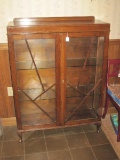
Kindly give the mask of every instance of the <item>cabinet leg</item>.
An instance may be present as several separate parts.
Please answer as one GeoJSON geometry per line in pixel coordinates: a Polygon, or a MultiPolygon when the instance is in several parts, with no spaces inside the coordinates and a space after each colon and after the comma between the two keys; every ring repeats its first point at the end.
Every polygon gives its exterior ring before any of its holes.
{"type": "Polygon", "coordinates": [[[101,133],[100,132],[101,123],[100,123],[96,125],[97,127],[97,133],[101,133]]]}
{"type": "Polygon", "coordinates": [[[19,143],[23,142],[22,141],[22,132],[18,131],[17,133],[19,137],[19,143]]]}

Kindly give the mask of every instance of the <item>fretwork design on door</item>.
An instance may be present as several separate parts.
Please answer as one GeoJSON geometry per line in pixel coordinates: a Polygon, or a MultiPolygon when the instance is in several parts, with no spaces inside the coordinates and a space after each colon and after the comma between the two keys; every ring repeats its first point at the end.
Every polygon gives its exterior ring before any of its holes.
{"type": "MultiPolygon", "coordinates": [[[[85,76],[85,73],[89,72],[88,66],[94,66],[92,67],[97,68],[97,63],[95,64],[89,64],[92,59],[95,58],[97,61],[97,54],[95,54],[96,56],[96,57],[95,57],[91,54],[93,54],[92,48],[95,48],[95,45],[97,42],[98,41],[96,37],[92,37],[90,38],[85,38],[84,42],[85,41],[90,41],[89,46],[87,46],[86,56],[83,61],[82,63],[83,65],[79,64],[82,66],[77,66],[75,66],[76,64],[73,65],[75,71],[76,69],[77,71],[76,76],[77,78],[76,83],[75,85],[74,81],[72,85],[69,81],[69,79],[67,79],[66,84],[66,88],[72,89],[73,93],[75,93],[77,98],[78,96],[79,98],[76,104],[74,103],[72,108],[66,116],[66,122],[72,119],[72,120],[77,119],[77,113],[79,113],[81,109],[82,109],[84,105],[83,105],[87,99],[89,99],[90,95],[92,98],[92,103],[94,103],[94,96],[95,92],[99,92],[96,90],[99,90],[102,80],[101,78],[97,79],[99,78],[96,79],[95,74],[88,74],[87,79],[88,79],[85,83],[83,80],[85,76]],[[80,67],[77,69],[77,67],[80,67]]],[[[95,105],[91,104],[91,110],[92,114],[96,117],[96,114],[94,112],[94,106],[95,105]]],[[[80,42],[77,44],[80,45],[80,42]]],[[[76,45],[74,48],[77,47],[76,45]]],[[[95,72],[95,70],[92,71],[95,72]]],[[[68,98],[70,98],[69,95],[68,98]]],[[[96,53],[96,48],[95,51],[96,53]]],[[[70,67],[72,67],[71,65],[70,67]]]]}
{"type": "MultiPolygon", "coordinates": [[[[35,110],[37,111],[36,112],[34,116],[37,116],[41,111],[41,115],[39,115],[40,120],[42,116],[43,119],[44,119],[44,123],[56,123],[55,107],[52,106],[53,105],[55,106],[55,85],[56,87],[55,79],[53,74],[52,72],[53,77],[50,78],[52,78],[51,83],[47,82],[49,83],[46,82],[45,77],[49,76],[51,74],[50,71],[49,66],[48,68],[46,64],[44,66],[44,71],[41,70],[40,64],[41,62],[42,64],[42,59],[40,62],[40,56],[42,56],[40,52],[40,51],[37,50],[34,51],[34,44],[33,47],[31,41],[33,40],[29,40],[25,39],[26,40],[22,40],[24,44],[24,47],[26,44],[25,51],[26,53],[30,55],[29,59],[31,62],[30,66],[29,64],[28,66],[27,61],[25,62],[26,59],[25,58],[22,62],[26,63],[26,65],[23,69],[23,65],[19,66],[21,65],[18,65],[17,68],[21,72],[28,71],[31,75],[33,71],[34,73],[34,75],[32,79],[28,75],[28,78],[27,79],[24,85],[23,83],[21,87],[21,85],[22,81],[25,81],[24,78],[23,76],[22,78],[22,73],[19,73],[18,80],[18,86],[17,84],[20,100],[21,112],[22,114],[22,110],[25,110],[25,104],[22,105],[22,100],[24,104],[26,100],[30,102],[28,103],[32,105],[30,106],[31,110],[35,110]],[[36,84],[35,85],[34,83],[32,88],[32,84],[34,80],[37,82],[37,87],[35,86],[36,84]],[[41,109],[38,112],[35,108],[35,105],[38,109],[41,109]],[[37,54],[37,61],[36,59],[35,51],[38,53],[37,54]],[[28,87],[28,88],[24,87],[27,83],[28,87]],[[45,117],[47,116],[46,121],[44,117],[45,117]],[[46,72],[47,75],[46,76],[44,72],[46,72]],[[47,109],[46,111],[47,106],[49,109],[49,110],[47,109]],[[51,115],[51,111],[55,113],[52,113],[51,115]],[[51,103],[48,102],[51,100],[51,103]],[[34,106],[33,109],[32,106],[33,106],[34,106]],[[22,98],[25,97],[27,98],[22,98]],[[22,66],[22,68],[20,67],[22,66]],[[21,78],[22,80],[20,80],[21,78]],[[44,107],[45,105],[46,107],[44,107]]],[[[42,44],[41,45],[43,48],[40,50],[43,50],[45,42],[43,42],[44,44],[42,44]]],[[[33,41],[39,44],[36,45],[39,45],[41,44],[36,40],[33,41]]],[[[52,70],[54,70],[54,64],[52,64],[52,70]]],[[[28,117],[30,114],[31,113],[27,113],[28,117]]],[[[44,39],[43,41],[49,41],[44,39]]],[[[47,62],[43,62],[44,63],[46,63],[47,62]]],[[[49,52],[51,51],[46,51],[49,52]]],[[[18,64],[20,63],[19,61],[18,64]]],[[[40,48],[39,46],[38,48],[40,48]]]]}

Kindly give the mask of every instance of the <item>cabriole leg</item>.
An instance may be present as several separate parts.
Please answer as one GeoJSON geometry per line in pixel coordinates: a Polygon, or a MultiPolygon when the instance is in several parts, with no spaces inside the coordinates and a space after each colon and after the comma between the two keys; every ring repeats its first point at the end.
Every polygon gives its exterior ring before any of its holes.
{"type": "Polygon", "coordinates": [[[19,143],[23,142],[22,141],[22,132],[18,131],[17,133],[19,137],[19,143]]]}
{"type": "Polygon", "coordinates": [[[97,128],[97,133],[101,133],[100,132],[101,123],[97,123],[99,124],[96,124],[97,128]]]}

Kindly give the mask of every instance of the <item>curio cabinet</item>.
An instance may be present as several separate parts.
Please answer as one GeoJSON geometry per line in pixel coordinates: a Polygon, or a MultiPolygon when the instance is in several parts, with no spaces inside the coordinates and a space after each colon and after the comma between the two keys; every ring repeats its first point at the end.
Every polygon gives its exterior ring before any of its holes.
{"type": "Polygon", "coordinates": [[[21,141],[23,132],[60,127],[66,127],[85,124],[96,124],[99,129],[101,122],[102,108],[104,105],[105,85],[107,62],[107,57],[109,38],[110,24],[95,20],[91,15],[87,17],[55,17],[21,18],[16,18],[8,24],[7,29],[11,75],[13,91],[14,104],[17,123],[18,133],[21,141]]]}

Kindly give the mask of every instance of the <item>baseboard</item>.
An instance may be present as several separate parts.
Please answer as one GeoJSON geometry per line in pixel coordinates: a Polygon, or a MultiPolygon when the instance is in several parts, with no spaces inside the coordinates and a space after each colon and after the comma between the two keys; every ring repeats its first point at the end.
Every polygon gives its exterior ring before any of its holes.
{"type": "Polygon", "coordinates": [[[1,118],[2,122],[2,125],[5,126],[11,126],[16,125],[16,117],[13,117],[9,118],[1,118]]]}

